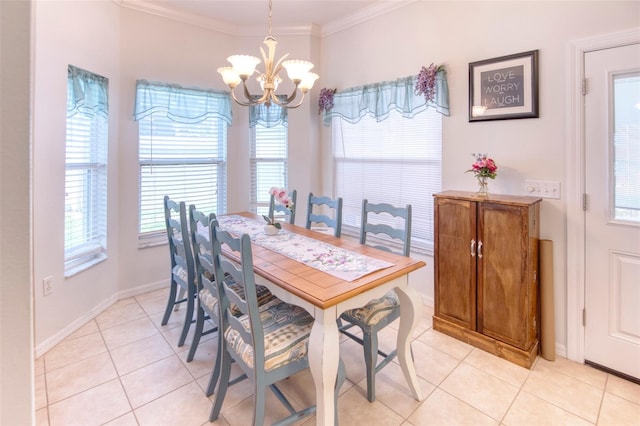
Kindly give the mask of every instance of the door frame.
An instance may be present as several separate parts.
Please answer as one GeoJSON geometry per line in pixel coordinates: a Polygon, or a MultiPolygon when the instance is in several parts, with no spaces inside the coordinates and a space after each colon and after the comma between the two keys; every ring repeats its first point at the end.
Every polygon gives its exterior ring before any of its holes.
{"type": "Polygon", "coordinates": [[[583,195],[585,191],[585,134],[584,130],[585,122],[584,105],[582,91],[582,82],[584,78],[584,57],[587,52],[617,47],[640,42],[640,27],[618,32],[572,41],[566,46],[567,72],[566,113],[569,121],[566,128],[565,179],[567,191],[566,207],[567,239],[566,243],[567,287],[567,304],[566,308],[567,336],[566,355],[568,359],[583,362],[585,354],[585,328],[582,321],[585,304],[585,257],[586,249],[585,226],[585,215],[583,209],[583,195]]]}

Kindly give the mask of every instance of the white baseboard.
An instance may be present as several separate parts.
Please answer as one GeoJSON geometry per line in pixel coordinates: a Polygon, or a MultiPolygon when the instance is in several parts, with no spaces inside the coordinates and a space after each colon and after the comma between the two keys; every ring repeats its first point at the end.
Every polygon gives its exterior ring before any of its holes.
{"type": "Polygon", "coordinates": [[[56,345],[72,334],[117,301],[118,299],[118,294],[111,296],[94,307],[84,315],[78,318],[57,333],[53,335],[35,347],[35,358],[39,358],[56,345]]]}
{"type": "MultiPolygon", "coordinates": [[[[560,344],[556,342],[555,349],[556,347],[556,355],[559,356],[566,358],[567,358],[567,349],[565,345],[560,344]]],[[[575,360],[574,360],[572,361],[577,361],[575,360]]]]}
{"type": "Polygon", "coordinates": [[[142,285],[134,288],[121,291],[118,294],[118,301],[129,297],[133,297],[142,294],[150,292],[156,290],[164,288],[168,288],[169,284],[168,280],[163,280],[151,283],[142,285]]]}
{"type": "Polygon", "coordinates": [[[433,297],[422,294],[421,293],[422,301],[423,305],[433,309],[434,307],[434,301],[433,297]]]}
{"type": "Polygon", "coordinates": [[[168,280],[165,280],[142,285],[134,288],[121,291],[109,297],[101,302],[82,316],[78,318],[61,330],[35,347],[35,358],[39,358],[56,345],[61,342],[101,313],[106,309],[118,301],[124,299],[146,293],[152,291],[168,287],[168,280]]]}

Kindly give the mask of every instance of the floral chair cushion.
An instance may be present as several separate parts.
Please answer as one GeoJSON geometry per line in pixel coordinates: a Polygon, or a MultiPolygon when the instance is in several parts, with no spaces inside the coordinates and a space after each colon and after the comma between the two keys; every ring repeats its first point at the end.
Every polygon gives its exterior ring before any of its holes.
{"type": "Polygon", "coordinates": [[[180,265],[176,265],[173,269],[173,275],[179,278],[184,282],[187,282],[188,274],[187,270],[180,265]]]}
{"type": "Polygon", "coordinates": [[[399,300],[394,290],[391,290],[382,297],[368,302],[364,307],[353,309],[346,311],[342,314],[345,319],[355,319],[350,322],[359,322],[370,325],[378,324],[381,320],[391,313],[399,304],[399,300]]]}
{"type": "MultiPolygon", "coordinates": [[[[217,307],[218,299],[206,287],[200,290],[199,295],[200,303],[207,307],[212,312],[217,312],[217,307]]],[[[275,297],[266,287],[257,285],[256,288],[258,303],[261,307],[275,297]]],[[[230,288],[231,288],[237,293],[244,297],[244,288],[239,284],[235,283],[231,277],[227,275],[226,280],[230,288]]],[[[241,315],[241,311],[235,305],[231,307],[233,316],[237,316],[241,315]]]]}
{"type": "MultiPolygon", "coordinates": [[[[259,311],[264,333],[265,359],[264,370],[268,371],[304,357],[307,353],[308,347],[308,340],[314,320],[304,309],[298,306],[288,304],[274,297],[259,311]]],[[[254,368],[254,350],[249,341],[245,342],[238,331],[229,326],[224,335],[228,349],[236,352],[250,368],[254,368]]],[[[250,332],[249,318],[246,314],[239,318],[246,331],[250,332]]]]}

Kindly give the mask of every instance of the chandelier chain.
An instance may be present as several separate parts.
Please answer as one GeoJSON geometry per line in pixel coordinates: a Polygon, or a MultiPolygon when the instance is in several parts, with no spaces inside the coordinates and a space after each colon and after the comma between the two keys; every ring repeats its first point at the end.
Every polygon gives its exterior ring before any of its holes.
{"type": "Polygon", "coordinates": [[[272,36],[272,0],[269,0],[268,6],[269,10],[268,15],[268,30],[269,36],[272,36]]]}
{"type": "Polygon", "coordinates": [[[264,72],[258,72],[257,80],[262,91],[262,95],[252,96],[247,85],[247,81],[256,71],[256,65],[260,64],[260,59],[254,56],[244,55],[233,55],[227,58],[232,65],[231,67],[221,67],[217,70],[222,76],[224,82],[231,90],[231,96],[239,105],[250,106],[264,104],[268,107],[273,103],[285,108],[296,108],[301,105],[308,91],[312,88],[315,81],[319,76],[309,70],[314,67],[311,62],[300,60],[285,60],[289,55],[288,53],[276,60],[276,48],[277,42],[272,33],[272,0],[268,0],[268,35],[263,42],[268,49],[260,48],[265,68],[264,72]],[[282,79],[278,73],[284,68],[295,87],[290,95],[279,99],[275,92],[282,79]],[[245,100],[237,99],[234,89],[241,84],[245,100]],[[298,91],[301,95],[299,101],[293,102],[297,97],[298,91]]]}

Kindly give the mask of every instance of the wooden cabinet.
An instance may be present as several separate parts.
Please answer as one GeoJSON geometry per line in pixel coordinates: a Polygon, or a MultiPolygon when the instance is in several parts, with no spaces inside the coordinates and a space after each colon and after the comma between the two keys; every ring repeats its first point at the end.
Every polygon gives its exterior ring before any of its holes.
{"type": "Polygon", "coordinates": [[[450,335],[529,369],[538,353],[539,318],[538,299],[538,251],[540,198],[497,195],[480,198],[473,193],[456,191],[445,191],[434,195],[435,213],[435,285],[434,289],[435,305],[433,324],[434,329],[450,335]]]}

